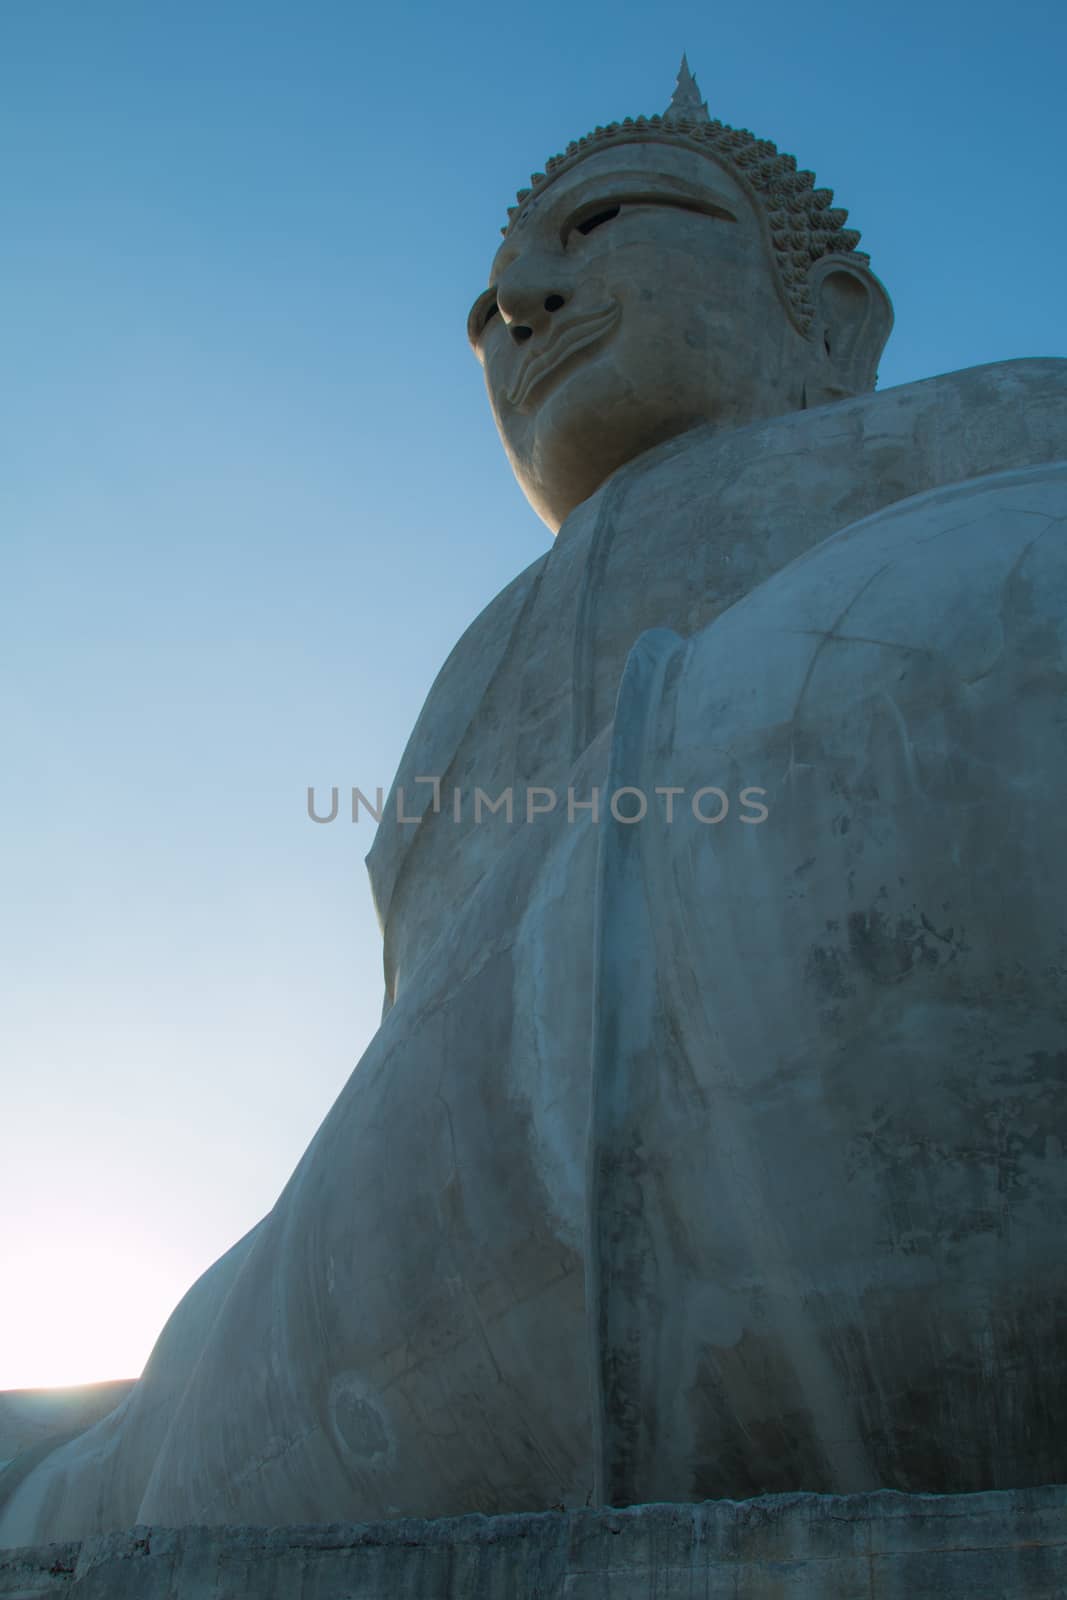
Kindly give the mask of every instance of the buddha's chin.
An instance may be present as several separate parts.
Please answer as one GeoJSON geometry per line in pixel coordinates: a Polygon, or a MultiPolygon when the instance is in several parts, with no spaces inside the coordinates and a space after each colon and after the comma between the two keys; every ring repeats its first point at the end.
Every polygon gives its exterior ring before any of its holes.
{"type": "Polygon", "coordinates": [[[546,399],[544,407],[539,410],[522,449],[511,452],[516,474],[533,507],[553,531],[581,504],[592,496],[612,474],[653,448],[710,420],[706,404],[659,406],[645,402],[632,390],[597,397],[595,391],[580,398],[575,392],[565,398],[561,390],[546,399]]]}

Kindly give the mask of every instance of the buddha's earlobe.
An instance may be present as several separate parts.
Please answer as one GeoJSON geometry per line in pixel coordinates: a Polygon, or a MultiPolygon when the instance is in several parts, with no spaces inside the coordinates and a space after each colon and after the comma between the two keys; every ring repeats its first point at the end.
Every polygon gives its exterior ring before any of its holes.
{"type": "Polygon", "coordinates": [[[816,356],[824,375],[825,400],[870,392],[875,386],[878,364],[893,324],[893,309],[885,288],[863,260],[833,253],[820,259],[811,267],[809,281],[817,312],[811,330],[816,348],[816,356]]]}

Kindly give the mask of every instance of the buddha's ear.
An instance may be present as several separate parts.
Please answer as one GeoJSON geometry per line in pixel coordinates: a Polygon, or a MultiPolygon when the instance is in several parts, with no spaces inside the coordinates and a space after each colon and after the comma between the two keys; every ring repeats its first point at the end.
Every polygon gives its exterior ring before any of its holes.
{"type": "Polygon", "coordinates": [[[829,254],[817,260],[810,269],[809,280],[816,313],[811,332],[820,356],[827,359],[822,374],[828,398],[858,395],[874,390],[879,360],[893,325],[893,309],[885,288],[864,262],[845,254],[829,254]]]}

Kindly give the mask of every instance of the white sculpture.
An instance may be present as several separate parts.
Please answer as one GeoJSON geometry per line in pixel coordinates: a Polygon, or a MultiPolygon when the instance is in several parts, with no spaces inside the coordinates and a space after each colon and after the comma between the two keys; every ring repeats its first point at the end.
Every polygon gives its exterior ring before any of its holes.
{"type": "Polygon", "coordinates": [[[1067,1478],[1063,1230],[1067,1217],[1067,864],[1058,809],[1067,781],[1067,361],[1021,360],[873,393],[892,310],[831,196],[767,144],[710,121],[685,63],[667,116],[602,128],[553,161],[521,196],[469,326],[517,480],[558,539],[464,634],[434,684],[396,776],[412,825],[388,807],[368,862],[384,931],[388,1002],[381,1028],[269,1216],[199,1282],[174,1312],[136,1389],[115,1413],[26,1474],[0,1513],[0,1544],[32,1543],[137,1523],[291,1523],[806,1490],[1007,1488],[1067,1478]],[[475,790],[515,805],[473,816],[475,790]]]}

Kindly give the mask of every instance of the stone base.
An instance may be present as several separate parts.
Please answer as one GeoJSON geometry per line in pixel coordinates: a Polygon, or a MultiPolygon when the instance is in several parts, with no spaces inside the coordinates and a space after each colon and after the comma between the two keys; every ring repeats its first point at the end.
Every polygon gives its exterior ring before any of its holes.
{"type": "Polygon", "coordinates": [[[942,1496],[883,1492],[842,1497],[796,1494],[688,1505],[659,1504],[613,1510],[283,1528],[144,1528],[46,1547],[0,1551],[1,1600],[65,1596],[77,1600],[459,1600],[750,1600],[1060,1600],[1067,1594],[1067,1486],[942,1496]]]}

